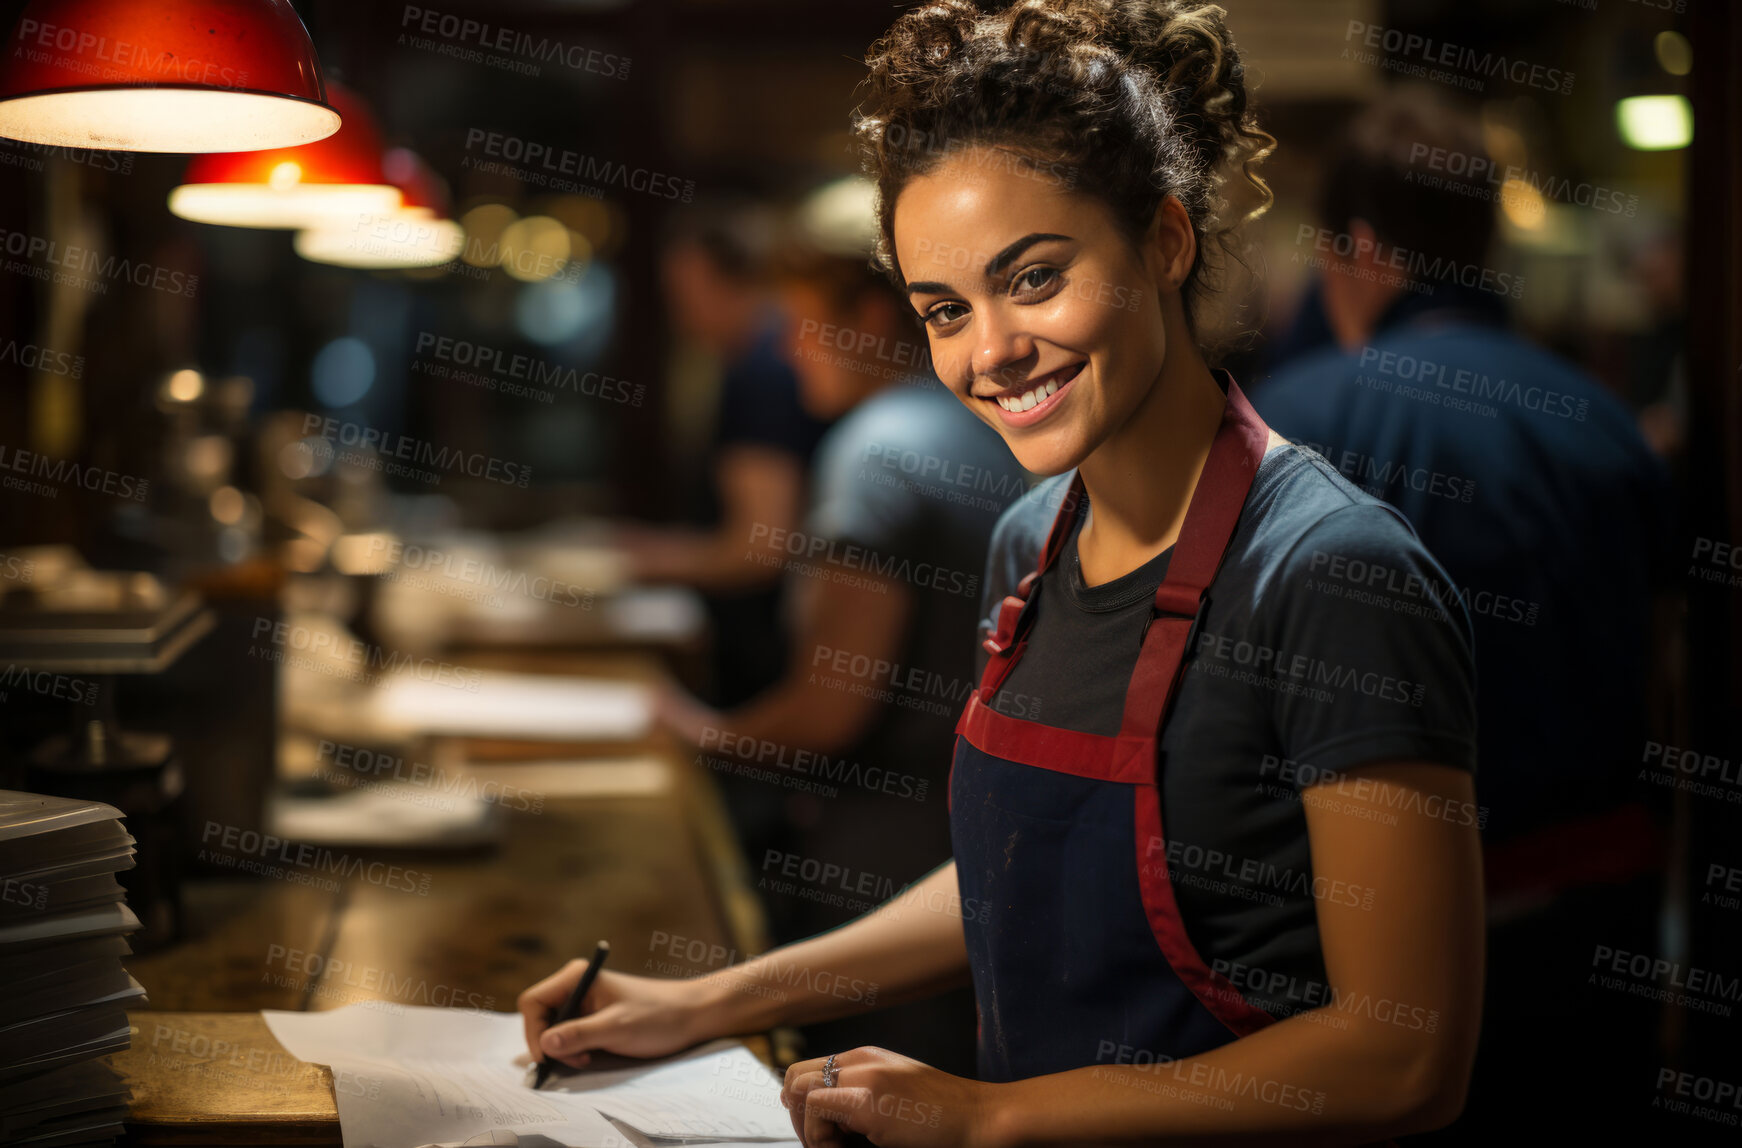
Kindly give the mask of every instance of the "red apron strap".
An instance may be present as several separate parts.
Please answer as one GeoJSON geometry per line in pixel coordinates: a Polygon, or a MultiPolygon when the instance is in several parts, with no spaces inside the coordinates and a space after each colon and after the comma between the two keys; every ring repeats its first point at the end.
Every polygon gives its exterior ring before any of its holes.
{"type": "Polygon", "coordinates": [[[1190,502],[1163,581],[1155,595],[1154,610],[1132,678],[1128,685],[1120,735],[1128,737],[1158,737],[1210,586],[1219,569],[1267,445],[1270,432],[1231,377],[1227,377],[1227,399],[1221,424],[1190,502]]]}
{"type": "Polygon", "coordinates": [[[1164,579],[1155,595],[1154,609],[1127,693],[1120,740],[1130,744],[1143,738],[1150,750],[1145,755],[1149,783],[1135,792],[1135,838],[1138,843],[1139,886],[1151,930],[1168,963],[1204,1008],[1240,1037],[1271,1024],[1275,1017],[1246,1001],[1239,989],[1202,959],[1186,930],[1168,871],[1162,812],[1158,742],[1208,590],[1218,571],[1268,443],[1269,432],[1231,378],[1227,376],[1227,398],[1223,418],[1190,503],[1164,579]]]}
{"type": "MultiPolygon", "coordinates": [[[[1019,658],[1022,635],[1018,633],[1018,619],[1037,579],[1054,565],[1069,536],[1084,489],[1080,473],[1075,473],[1056,513],[1036,569],[1023,577],[1012,593],[1004,598],[999,607],[996,633],[981,643],[990,655],[976,693],[988,703],[1019,658]]],[[[975,701],[972,694],[968,706],[964,710],[963,721],[975,701]]]]}

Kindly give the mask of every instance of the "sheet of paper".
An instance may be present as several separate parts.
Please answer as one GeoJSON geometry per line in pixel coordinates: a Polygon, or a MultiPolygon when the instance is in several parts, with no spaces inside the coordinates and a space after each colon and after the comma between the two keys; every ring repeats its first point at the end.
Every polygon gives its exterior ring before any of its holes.
{"type": "Polygon", "coordinates": [[[723,1041],[657,1062],[619,1062],[623,1067],[563,1073],[539,1092],[527,1088],[523,1030],[518,1014],[408,1007],[391,1015],[361,1004],[319,1013],[263,1012],[274,1036],[298,1059],[332,1066],[345,1148],[421,1148],[513,1132],[521,1145],[537,1142],[586,1148],[635,1148],[643,1136],[691,1143],[754,1142],[765,1146],[794,1145],[789,1117],[778,1101],[778,1082],[741,1044],[723,1041]]]}
{"type": "Polygon", "coordinates": [[[384,779],[316,798],[276,792],[269,800],[268,819],[271,834],[287,840],[339,847],[389,847],[435,849],[462,849],[492,842],[501,837],[502,809],[474,793],[443,793],[429,786],[384,779]]]}
{"type": "Polygon", "coordinates": [[[551,542],[521,547],[517,556],[525,568],[548,579],[576,587],[584,587],[599,595],[615,593],[629,584],[632,563],[627,553],[603,543],[590,545],[577,541],[566,544],[551,542]]]}
{"type": "Polygon", "coordinates": [[[604,613],[614,634],[626,640],[675,643],[691,639],[701,632],[706,623],[706,609],[702,599],[695,591],[676,587],[652,587],[635,589],[609,598],[604,602],[604,613]]]}
{"type": "Polygon", "coordinates": [[[525,1052],[517,1015],[410,1007],[392,1018],[377,1010],[353,1005],[323,1013],[263,1012],[264,1019],[276,1038],[298,1059],[331,1066],[345,1148],[419,1148],[424,1145],[465,1142],[497,1132],[534,1132],[566,1145],[606,1145],[624,1139],[594,1108],[573,1096],[535,1092],[524,1086],[524,1069],[513,1065],[514,1056],[525,1052]]]}
{"type": "Polygon", "coordinates": [[[41,945],[64,938],[68,939],[134,931],[140,927],[138,919],[125,904],[116,902],[89,909],[56,914],[43,914],[34,919],[0,925],[0,948],[41,945]]]}
{"type": "Polygon", "coordinates": [[[546,1088],[585,1097],[601,1112],[645,1134],[655,1137],[718,1140],[791,1140],[792,1130],[789,1116],[779,1102],[780,1082],[742,1045],[733,1041],[718,1041],[657,1062],[634,1062],[628,1067],[565,1072],[548,1083],[546,1088]]]}
{"type": "Polygon", "coordinates": [[[478,690],[457,687],[454,683],[425,680],[410,673],[396,673],[385,680],[370,699],[371,716],[383,726],[413,734],[572,740],[636,740],[646,735],[651,719],[651,695],[647,687],[636,683],[555,675],[514,674],[483,671],[477,673],[478,690]]]}
{"type": "Polygon", "coordinates": [[[526,762],[467,762],[457,767],[475,786],[484,786],[493,782],[498,790],[507,791],[511,787],[550,799],[655,796],[670,789],[673,782],[672,769],[664,759],[650,754],[624,758],[603,758],[526,762]]]}

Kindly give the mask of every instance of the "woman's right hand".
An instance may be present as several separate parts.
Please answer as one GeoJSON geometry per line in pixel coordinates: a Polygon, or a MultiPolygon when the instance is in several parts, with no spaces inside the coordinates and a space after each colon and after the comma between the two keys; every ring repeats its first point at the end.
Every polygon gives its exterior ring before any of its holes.
{"type": "Polygon", "coordinates": [[[698,982],[645,977],[601,970],[575,1019],[551,1026],[548,1018],[562,1008],[588,962],[574,959],[555,973],[522,992],[517,1003],[523,1017],[528,1048],[535,1061],[544,1055],[575,1068],[585,1066],[593,1049],[642,1059],[674,1053],[717,1035],[715,1019],[698,982]]]}

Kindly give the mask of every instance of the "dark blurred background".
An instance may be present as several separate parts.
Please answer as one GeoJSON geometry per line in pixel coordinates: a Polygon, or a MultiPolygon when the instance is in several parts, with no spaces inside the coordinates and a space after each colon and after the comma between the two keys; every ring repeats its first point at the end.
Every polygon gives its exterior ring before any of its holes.
{"type": "MultiPolygon", "coordinates": [[[[863,51],[901,6],[874,2],[751,0],[450,4],[439,10],[481,15],[534,35],[557,34],[629,59],[625,78],[545,63],[534,77],[410,46],[400,4],[298,3],[328,72],[367,98],[391,143],[413,146],[451,186],[457,216],[490,246],[513,219],[552,218],[586,239],[585,270],[573,284],[528,283],[509,274],[356,274],[299,260],[288,233],[197,225],[168,216],[163,202],[186,166],[185,157],[132,154],[128,172],[50,162],[41,174],[13,163],[0,173],[0,195],[10,228],[96,228],[107,248],[199,274],[198,296],[137,299],[118,291],[81,302],[68,330],[85,336],[83,381],[18,378],[1,399],[7,425],[28,428],[45,451],[96,452],[129,471],[150,466],[155,442],[144,430],[160,380],[181,367],[253,380],[251,410],[323,409],[318,366],[325,352],[343,377],[332,388],[365,387],[345,416],[525,460],[539,477],[531,494],[495,499],[485,483],[463,500],[468,519],[499,526],[538,520],[579,500],[654,516],[676,512],[692,437],[706,417],[706,391],[692,396],[657,293],[657,236],[687,205],[664,194],[553,195],[510,174],[478,171],[498,159],[468,133],[489,132],[667,176],[697,203],[728,193],[788,198],[829,176],[854,170],[847,125],[863,51]],[[648,387],[645,404],[567,403],[555,408],[411,376],[417,333],[431,331],[573,363],[648,387]]],[[[1548,195],[1524,193],[1504,211],[1504,262],[1530,283],[1514,310],[1530,335],[1583,365],[1642,410],[1670,395],[1686,369],[1684,247],[1690,207],[1689,151],[1630,148],[1616,127],[1618,101],[1641,95],[1693,94],[1690,15],[1643,3],[1235,0],[1230,21],[1253,70],[1262,121],[1281,143],[1263,167],[1278,203],[1254,231],[1264,256],[1266,341],[1231,363],[1241,378],[1267,365],[1267,346],[1291,324],[1310,278],[1294,255],[1293,229],[1308,218],[1324,149],[1351,110],[1389,81],[1387,70],[1346,58],[1351,20],[1553,65],[1576,76],[1569,95],[1491,79],[1478,101],[1487,143],[1499,160],[1549,182],[1548,195]],[[1572,199],[1581,184],[1610,193],[1587,208],[1572,199]]],[[[39,536],[88,541],[103,518],[21,500],[9,508],[39,536]]],[[[52,302],[27,279],[9,275],[0,284],[15,330],[39,329],[52,302]]],[[[144,531],[120,531],[150,551],[144,531]]]]}

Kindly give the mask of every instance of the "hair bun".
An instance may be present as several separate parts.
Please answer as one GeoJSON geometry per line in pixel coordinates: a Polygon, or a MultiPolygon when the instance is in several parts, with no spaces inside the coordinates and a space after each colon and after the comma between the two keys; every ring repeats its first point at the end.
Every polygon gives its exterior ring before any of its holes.
{"type": "Polygon", "coordinates": [[[887,85],[923,85],[942,76],[949,62],[962,57],[969,35],[982,14],[973,0],[937,0],[902,16],[874,49],[867,62],[872,70],[874,82],[887,85]]]}
{"type": "Polygon", "coordinates": [[[1041,3],[1013,4],[1006,41],[1011,47],[1026,47],[1032,50],[1060,50],[1074,43],[1106,40],[1111,29],[1109,14],[1103,5],[1092,3],[1041,3]]]}

